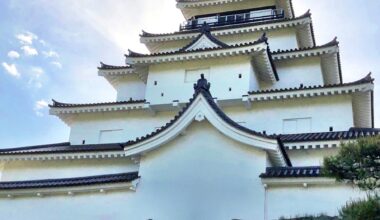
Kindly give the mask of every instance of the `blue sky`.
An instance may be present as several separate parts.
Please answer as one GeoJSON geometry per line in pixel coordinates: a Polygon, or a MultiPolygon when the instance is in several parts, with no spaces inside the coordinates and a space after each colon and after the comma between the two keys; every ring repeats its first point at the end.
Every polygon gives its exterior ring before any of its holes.
{"type": "MultiPolygon", "coordinates": [[[[183,20],[181,13],[175,6],[174,0],[37,0],[1,0],[0,5],[0,113],[1,117],[0,124],[0,147],[11,147],[67,141],[69,136],[69,128],[55,116],[49,116],[47,105],[52,98],[67,102],[85,102],[114,101],[116,94],[112,87],[102,78],[97,76],[97,67],[100,61],[118,65],[124,65],[124,54],[129,49],[136,51],[147,52],[145,46],[139,43],[139,35],[142,29],[155,33],[176,31],[183,20]]],[[[368,0],[359,5],[357,0],[294,0],[295,13],[299,16],[311,8],[318,45],[325,43],[337,36],[341,44],[341,51],[344,81],[348,82],[361,78],[371,70],[375,78],[380,80],[380,24],[379,0],[368,0]]],[[[376,116],[380,116],[380,84],[376,82],[376,116]]],[[[380,119],[376,117],[377,126],[380,126],[380,119]]]]}

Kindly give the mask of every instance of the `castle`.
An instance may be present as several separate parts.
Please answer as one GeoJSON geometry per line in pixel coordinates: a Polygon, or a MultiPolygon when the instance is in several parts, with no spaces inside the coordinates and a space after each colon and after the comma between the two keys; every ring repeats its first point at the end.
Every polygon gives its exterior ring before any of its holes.
{"type": "Polygon", "coordinates": [[[366,195],[357,188],[322,176],[321,167],[324,157],[336,154],[342,141],[350,141],[362,137],[380,135],[380,130],[374,128],[374,79],[368,74],[354,82],[344,83],[339,52],[339,42],[335,39],[322,45],[316,45],[310,11],[296,17],[291,0],[177,0],[177,5],[186,19],[177,32],[157,34],[142,31],[141,42],[150,50],[149,55],[130,51],[126,55],[126,66],[117,66],[101,63],[97,73],[106,79],[117,91],[116,102],[73,104],[53,100],[49,113],[58,117],[71,128],[69,142],[62,143],[0,150],[0,210],[4,219],[130,219],[135,220],[254,219],[274,220],[284,216],[325,213],[332,216],[337,215],[337,210],[348,201],[366,195]]]}

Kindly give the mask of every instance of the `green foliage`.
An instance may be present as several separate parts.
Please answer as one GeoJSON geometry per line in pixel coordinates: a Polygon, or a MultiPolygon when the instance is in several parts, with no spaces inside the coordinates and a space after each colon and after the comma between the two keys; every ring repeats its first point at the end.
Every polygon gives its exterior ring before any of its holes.
{"type": "Polygon", "coordinates": [[[313,216],[309,215],[307,216],[291,218],[280,218],[280,220],[339,220],[339,218],[337,217],[330,217],[325,215],[313,216]]]}
{"type": "Polygon", "coordinates": [[[364,200],[354,201],[350,202],[340,210],[340,218],[338,219],[349,220],[380,220],[380,197],[378,196],[369,196],[368,199],[364,200]]]}
{"type": "Polygon", "coordinates": [[[364,190],[374,190],[379,188],[380,184],[380,135],[375,137],[363,138],[347,143],[342,143],[338,155],[326,158],[325,157],[323,173],[327,176],[335,178],[339,181],[352,183],[364,190]]]}

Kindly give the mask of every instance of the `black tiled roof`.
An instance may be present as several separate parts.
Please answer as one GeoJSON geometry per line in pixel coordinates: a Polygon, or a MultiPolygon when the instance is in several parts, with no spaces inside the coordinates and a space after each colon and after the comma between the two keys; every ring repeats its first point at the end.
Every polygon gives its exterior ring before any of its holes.
{"type": "Polygon", "coordinates": [[[320,141],[346,140],[358,139],[359,138],[380,135],[380,129],[368,128],[352,128],[348,131],[329,132],[313,133],[293,134],[283,135],[279,135],[279,138],[285,143],[299,142],[320,141]]]}
{"type": "Polygon", "coordinates": [[[299,48],[283,50],[279,49],[276,51],[272,51],[272,54],[275,55],[285,53],[295,52],[311,50],[316,49],[325,48],[334,46],[338,46],[339,45],[339,41],[337,41],[337,37],[336,36],[333,40],[325,44],[318,46],[309,47],[303,48],[299,48]]]}
{"type": "MultiPolygon", "coordinates": [[[[274,20],[270,20],[259,22],[250,23],[236,24],[229,25],[227,26],[211,27],[211,31],[223,30],[228,29],[238,28],[254,26],[269,24],[273,24],[282,22],[287,21],[294,21],[309,17],[310,19],[311,15],[310,10],[309,10],[304,14],[295,18],[286,18],[274,20]]],[[[174,35],[187,34],[199,32],[199,29],[196,29],[192,30],[188,30],[180,31],[169,33],[165,33],[157,34],[151,33],[144,31],[142,31],[141,37],[152,37],[169,36],[174,35]]],[[[312,32],[313,38],[314,40],[314,32],[312,27],[312,32]]]]}
{"type": "Polygon", "coordinates": [[[188,51],[184,51],[183,49],[185,48],[182,48],[176,51],[164,52],[148,54],[143,54],[128,50],[129,54],[124,55],[127,57],[135,57],[133,58],[144,57],[163,56],[170,55],[183,54],[196,52],[200,52],[218,50],[225,49],[242,47],[256,45],[262,43],[267,43],[267,38],[264,33],[261,38],[253,42],[245,43],[238,43],[240,44],[230,45],[224,44],[224,46],[220,48],[202,48],[194,50],[188,51]]]}
{"type": "Polygon", "coordinates": [[[127,66],[116,66],[104,64],[103,62],[100,62],[101,66],[97,68],[100,70],[110,70],[125,69],[129,69],[133,67],[129,65],[127,66]]]}
{"type": "Polygon", "coordinates": [[[334,84],[325,85],[305,86],[296,87],[292,88],[284,88],[276,89],[262,90],[252,91],[248,92],[249,95],[264,94],[274,93],[283,92],[297,91],[306,90],[318,89],[329,88],[334,88],[348,86],[364,84],[369,83],[373,83],[374,81],[375,80],[371,77],[371,73],[369,73],[363,78],[359,80],[352,82],[348,83],[334,84]]]}
{"type": "Polygon", "coordinates": [[[214,37],[210,32],[210,27],[206,24],[204,24],[201,30],[201,33],[191,42],[187,45],[178,51],[185,51],[195,44],[201,37],[205,35],[207,38],[217,45],[222,48],[227,48],[228,46],[228,45],[214,37]]]}
{"type": "Polygon", "coordinates": [[[34,154],[46,154],[55,153],[53,154],[62,153],[73,153],[94,152],[117,151],[123,152],[124,148],[122,144],[108,144],[86,145],[72,145],[68,142],[64,143],[46,145],[42,145],[27,147],[14,148],[4,149],[0,149],[0,155],[18,155],[29,154],[27,155],[34,154]]]}
{"type": "Polygon", "coordinates": [[[315,177],[322,177],[321,170],[323,168],[319,167],[315,166],[316,167],[275,167],[267,168],[265,173],[261,174],[259,178],[294,178],[315,177]]]}
{"type": "Polygon", "coordinates": [[[49,107],[56,108],[60,108],[79,107],[83,107],[102,106],[114,105],[123,104],[135,104],[144,103],[146,102],[145,98],[144,100],[135,100],[129,99],[131,100],[126,101],[110,102],[100,103],[96,103],[78,104],[64,103],[56,101],[57,100],[51,100],[53,101],[53,105],[49,105],[49,107]]]}
{"type": "Polygon", "coordinates": [[[4,182],[0,182],[0,190],[9,190],[32,189],[48,188],[71,187],[78,187],[83,186],[104,184],[125,183],[130,182],[139,178],[138,172],[127,173],[106,175],[72,178],[58,179],[35,180],[31,181],[22,181],[4,182]]]}

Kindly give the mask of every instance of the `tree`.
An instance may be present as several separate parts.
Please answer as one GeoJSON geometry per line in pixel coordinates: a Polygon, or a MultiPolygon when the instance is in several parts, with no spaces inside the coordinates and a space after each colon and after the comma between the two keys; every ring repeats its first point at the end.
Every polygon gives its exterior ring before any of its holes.
{"type": "Polygon", "coordinates": [[[358,186],[360,189],[368,191],[373,191],[380,188],[380,136],[375,136],[373,137],[363,138],[345,143],[342,142],[339,152],[336,156],[325,158],[323,172],[326,176],[335,178],[339,181],[352,183],[358,186]]]}

